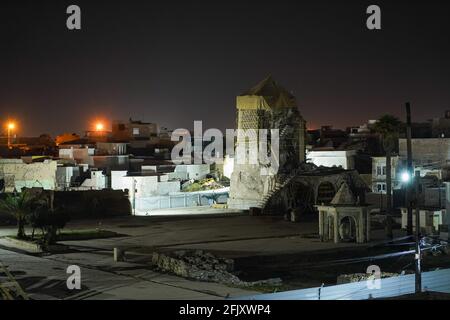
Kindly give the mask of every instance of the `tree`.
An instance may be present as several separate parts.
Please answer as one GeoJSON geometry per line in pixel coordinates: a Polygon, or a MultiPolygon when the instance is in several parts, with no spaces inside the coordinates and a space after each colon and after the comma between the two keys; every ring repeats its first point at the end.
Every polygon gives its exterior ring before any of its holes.
{"type": "Polygon", "coordinates": [[[41,229],[43,237],[41,243],[47,246],[55,243],[57,239],[57,231],[65,227],[66,224],[69,220],[69,216],[63,207],[54,210],[50,207],[46,205],[40,205],[28,216],[28,220],[30,224],[33,228],[33,234],[35,229],[41,229]]]}
{"type": "Polygon", "coordinates": [[[392,227],[392,174],[391,161],[392,153],[396,146],[398,140],[398,136],[400,129],[402,125],[401,121],[397,118],[391,115],[386,114],[382,116],[376,123],[374,126],[374,131],[378,133],[381,136],[383,148],[386,156],[386,197],[387,201],[386,216],[386,233],[389,238],[393,238],[392,227]]]}
{"type": "Polygon", "coordinates": [[[17,234],[17,238],[21,239],[25,239],[25,225],[27,216],[32,212],[34,197],[30,194],[26,192],[22,192],[20,193],[10,194],[6,195],[6,198],[0,200],[0,212],[12,215],[16,220],[18,229],[17,234]]]}

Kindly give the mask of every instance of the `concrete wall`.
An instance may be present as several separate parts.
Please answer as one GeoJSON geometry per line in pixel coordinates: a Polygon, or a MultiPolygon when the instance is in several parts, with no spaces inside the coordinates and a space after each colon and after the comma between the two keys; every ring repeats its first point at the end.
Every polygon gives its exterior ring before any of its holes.
{"type": "MultiPolygon", "coordinates": [[[[431,164],[443,166],[447,164],[447,160],[450,159],[450,138],[432,138],[428,139],[412,139],[412,154],[413,162],[415,166],[427,165],[431,164]]],[[[407,154],[406,143],[406,139],[399,139],[399,153],[400,157],[406,159],[407,154]]]]}
{"type": "Polygon", "coordinates": [[[5,192],[13,192],[15,188],[19,193],[23,187],[31,188],[32,187],[40,187],[46,190],[55,190],[56,186],[56,179],[57,163],[56,161],[46,160],[42,162],[27,164],[20,159],[0,159],[0,177],[3,177],[5,181],[5,192]]]}
{"type": "Polygon", "coordinates": [[[74,166],[58,166],[57,169],[56,176],[57,190],[65,190],[65,189],[70,187],[75,179],[79,176],[81,171],[79,166],[74,166]]]}
{"type": "Polygon", "coordinates": [[[102,190],[106,188],[107,188],[107,178],[103,173],[102,171],[91,171],[91,177],[90,179],[86,179],[78,189],[97,190],[102,190]]]}
{"type": "Polygon", "coordinates": [[[231,176],[234,170],[234,158],[227,155],[224,159],[223,168],[223,175],[229,179],[231,179],[231,176]]]}
{"type": "Polygon", "coordinates": [[[90,163],[90,166],[100,169],[104,169],[108,171],[109,172],[112,170],[128,170],[129,168],[129,156],[127,155],[118,155],[114,156],[95,156],[91,157],[90,163]]]}
{"type": "MultiPolygon", "coordinates": [[[[420,224],[421,232],[425,233],[426,235],[430,235],[434,233],[437,233],[439,229],[439,225],[441,225],[446,218],[446,210],[430,210],[422,209],[419,210],[420,220],[420,224]]],[[[407,228],[407,208],[401,208],[402,220],[402,228],[405,229],[407,228]]],[[[416,224],[416,210],[413,210],[413,229],[415,232],[416,224]]]]}
{"type": "Polygon", "coordinates": [[[135,191],[136,189],[135,198],[156,196],[161,195],[165,195],[171,193],[180,191],[180,181],[162,181],[158,175],[146,176],[126,176],[127,172],[125,171],[111,171],[111,185],[112,189],[117,190],[124,190],[126,189],[131,190],[133,183],[133,178],[135,181],[135,191]]]}
{"type": "Polygon", "coordinates": [[[80,148],[71,147],[69,148],[60,148],[59,151],[59,157],[65,159],[69,159],[74,160],[78,163],[86,163],[90,164],[90,156],[94,155],[95,150],[93,148],[83,147],[85,148],[80,147],[80,148]]]}
{"type": "Polygon", "coordinates": [[[424,188],[424,206],[430,208],[428,207],[438,208],[445,207],[446,200],[445,199],[445,188],[441,188],[435,187],[437,188],[424,188]]]}
{"type": "Polygon", "coordinates": [[[127,151],[127,143],[117,143],[101,142],[97,142],[96,146],[97,146],[96,150],[96,154],[99,155],[125,155],[127,151]]]}
{"type": "Polygon", "coordinates": [[[159,195],[168,195],[171,193],[179,192],[180,190],[180,182],[178,181],[166,181],[164,182],[159,182],[157,186],[157,191],[159,195]]]}
{"type": "Polygon", "coordinates": [[[114,190],[121,190],[130,189],[131,187],[131,180],[126,179],[124,178],[127,174],[127,170],[114,170],[116,171],[111,171],[111,188],[114,190]]]}
{"type": "Polygon", "coordinates": [[[210,172],[210,165],[208,164],[192,164],[190,165],[177,165],[174,172],[176,173],[180,173],[182,174],[187,173],[187,178],[190,179],[194,179],[196,180],[205,178],[210,172]]]}

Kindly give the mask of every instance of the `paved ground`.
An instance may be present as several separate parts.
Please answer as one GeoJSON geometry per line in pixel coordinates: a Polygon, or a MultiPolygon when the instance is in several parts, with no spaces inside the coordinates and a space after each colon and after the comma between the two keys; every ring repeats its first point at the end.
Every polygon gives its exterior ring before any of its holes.
{"type": "MultiPolygon", "coordinates": [[[[169,275],[157,273],[149,269],[147,265],[139,263],[127,262],[116,263],[112,262],[112,256],[105,252],[79,252],[71,254],[52,255],[47,257],[38,257],[0,249],[0,260],[8,269],[31,299],[166,299],[221,299],[228,297],[240,296],[256,292],[249,290],[243,290],[236,288],[230,288],[224,285],[213,283],[196,282],[169,275]],[[66,284],[68,275],[66,272],[68,265],[80,265],[82,290],[68,290],[66,284]]],[[[0,284],[6,279],[0,277],[0,284]]]]}
{"type": "MultiPolygon", "coordinates": [[[[228,215],[224,211],[210,210],[209,215],[185,216],[130,217],[92,221],[77,221],[69,224],[66,229],[88,229],[99,228],[114,231],[123,235],[123,237],[82,241],[68,241],[64,243],[71,247],[71,252],[38,257],[11,251],[0,249],[0,261],[7,265],[18,281],[31,296],[36,299],[62,298],[67,299],[215,299],[255,294],[250,290],[244,290],[213,283],[196,282],[152,271],[148,264],[154,250],[191,249],[205,249],[221,256],[234,258],[299,253],[344,248],[361,245],[322,243],[317,238],[317,223],[313,221],[300,223],[291,223],[279,218],[265,217],[252,217],[234,212],[228,215]],[[67,290],[65,282],[67,278],[66,267],[74,264],[82,267],[82,291],[77,293],[67,290]],[[127,262],[113,263],[113,247],[122,247],[127,249],[127,262]]],[[[0,236],[16,233],[14,227],[0,227],[0,236]]],[[[379,240],[383,239],[382,232],[373,232],[374,237],[379,240]]]]}

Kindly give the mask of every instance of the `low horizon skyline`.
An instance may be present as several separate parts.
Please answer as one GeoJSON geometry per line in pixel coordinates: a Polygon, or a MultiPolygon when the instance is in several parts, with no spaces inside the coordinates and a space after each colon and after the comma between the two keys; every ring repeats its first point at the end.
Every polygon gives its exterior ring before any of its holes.
{"type": "Polygon", "coordinates": [[[233,128],[235,124],[235,97],[271,74],[276,81],[296,96],[300,113],[313,128],[328,123],[337,128],[353,126],[389,113],[403,119],[405,102],[411,101],[413,119],[423,121],[450,109],[450,43],[447,36],[450,2],[432,0],[433,5],[426,6],[410,1],[377,1],[381,10],[381,30],[370,30],[366,27],[368,0],[342,2],[323,0],[307,3],[289,0],[257,4],[247,1],[222,3],[203,0],[192,3],[110,2],[78,0],[81,13],[81,30],[68,30],[66,25],[68,1],[6,1],[2,3],[0,37],[5,45],[5,50],[0,51],[0,121],[15,117],[22,125],[18,128],[22,135],[34,135],[44,131],[52,135],[63,132],[78,132],[95,118],[115,119],[138,118],[175,128],[192,125],[193,121],[201,119],[208,128],[233,128]]]}
{"type": "MultiPolygon", "coordinates": [[[[2,126],[3,130],[0,130],[0,134],[5,137],[6,133],[6,127],[8,123],[12,122],[15,124],[14,133],[22,137],[37,137],[41,135],[47,134],[53,137],[65,134],[76,134],[83,137],[86,132],[99,131],[112,132],[112,123],[115,121],[127,121],[131,119],[134,121],[139,121],[157,124],[159,128],[163,127],[171,131],[178,129],[186,129],[193,132],[193,127],[194,121],[203,121],[201,120],[193,120],[191,126],[183,126],[179,128],[176,128],[148,120],[144,118],[131,117],[119,118],[114,118],[110,121],[103,117],[100,121],[98,117],[93,121],[87,121],[87,126],[83,129],[79,129],[71,131],[51,132],[47,131],[28,133],[23,133],[23,127],[25,125],[20,119],[11,117],[6,120],[0,119],[3,124],[2,126]],[[96,129],[96,127],[100,122],[104,128],[103,130],[96,129]]],[[[393,113],[388,113],[380,114],[378,117],[365,119],[358,124],[342,126],[338,126],[332,123],[315,124],[311,127],[309,120],[305,119],[308,131],[314,130],[318,130],[325,126],[329,126],[334,129],[344,130],[344,131],[350,128],[355,128],[368,123],[370,121],[378,120],[382,116],[386,114],[390,114],[398,118],[402,122],[406,123],[406,114],[402,108],[397,115],[393,113]]],[[[430,117],[425,117],[421,119],[414,119],[414,109],[412,109],[412,123],[425,123],[437,118],[444,118],[445,112],[450,110],[450,108],[446,109],[442,109],[442,114],[437,115],[430,117]]],[[[223,131],[227,129],[235,129],[235,127],[231,128],[216,128],[223,131]]],[[[203,130],[212,129],[212,127],[204,127],[203,130]]]]}

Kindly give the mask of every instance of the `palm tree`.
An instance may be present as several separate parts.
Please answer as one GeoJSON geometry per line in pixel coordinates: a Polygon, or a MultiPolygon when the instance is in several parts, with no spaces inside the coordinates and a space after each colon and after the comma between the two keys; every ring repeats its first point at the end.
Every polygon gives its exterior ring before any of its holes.
{"type": "Polygon", "coordinates": [[[17,234],[17,238],[21,239],[25,239],[25,228],[26,218],[28,214],[32,211],[33,201],[33,197],[27,192],[22,192],[20,193],[8,194],[5,199],[0,199],[0,212],[8,214],[14,216],[17,221],[18,230],[17,234]]]}
{"type": "Polygon", "coordinates": [[[386,215],[386,233],[389,238],[393,239],[392,226],[392,190],[391,159],[392,153],[396,146],[398,139],[398,135],[402,124],[399,119],[391,115],[386,114],[379,119],[374,126],[374,131],[381,135],[382,142],[383,148],[385,152],[386,156],[386,198],[387,202],[386,215]]]}

